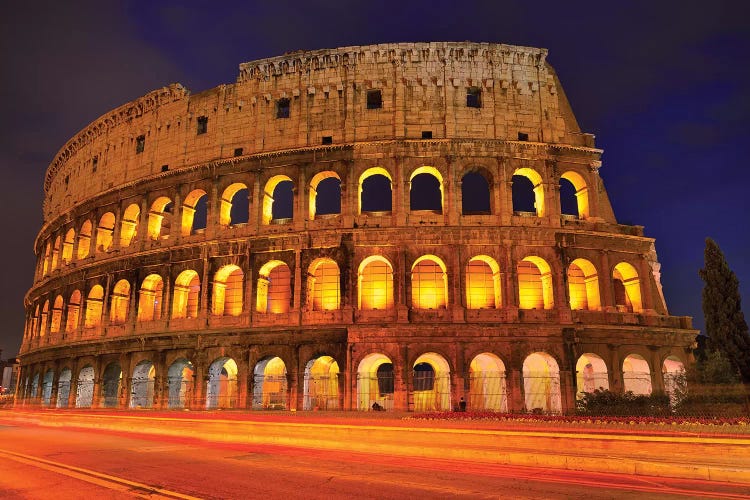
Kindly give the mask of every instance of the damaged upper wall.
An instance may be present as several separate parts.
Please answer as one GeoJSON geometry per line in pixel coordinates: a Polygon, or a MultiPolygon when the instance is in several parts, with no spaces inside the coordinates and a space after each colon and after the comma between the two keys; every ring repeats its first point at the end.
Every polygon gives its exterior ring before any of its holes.
{"type": "Polygon", "coordinates": [[[93,195],[151,175],[234,156],[319,145],[326,141],[334,144],[388,140],[419,139],[430,135],[434,139],[480,139],[539,142],[593,148],[593,136],[581,133],[553,69],[546,63],[546,49],[484,43],[441,42],[388,44],[300,52],[241,64],[237,82],[192,95],[179,83],[154,91],[101,117],[67,142],[50,165],[45,180],[44,218],[46,222],[93,195]],[[368,107],[367,91],[380,91],[381,108],[368,107]],[[479,107],[466,106],[468,90],[478,95],[479,107]],[[288,103],[288,115],[279,109],[288,103]]]}

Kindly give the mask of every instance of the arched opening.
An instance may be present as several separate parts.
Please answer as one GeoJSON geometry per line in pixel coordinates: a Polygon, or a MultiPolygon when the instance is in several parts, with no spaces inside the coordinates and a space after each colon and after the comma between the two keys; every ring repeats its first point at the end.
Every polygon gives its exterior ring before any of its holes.
{"type": "Polygon", "coordinates": [[[253,409],[276,410],[283,410],[287,409],[287,373],[285,364],[281,358],[277,357],[267,357],[258,362],[254,369],[253,378],[253,400],[252,405],[253,409]]]}
{"type": "Polygon", "coordinates": [[[112,248],[115,223],[116,223],[115,216],[112,212],[107,212],[101,216],[97,227],[96,240],[96,253],[102,253],[107,252],[112,248]]]}
{"type": "Polygon", "coordinates": [[[491,213],[491,197],[490,184],[485,176],[476,171],[466,173],[463,177],[461,182],[462,198],[462,215],[487,215],[491,213]]]}
{"type": "Polygon", "coordinates": [[[68,302],[66,323],[65,330],[68,333],[74,332],[78,329],[80,315],[81,293],[79,290],[74,290],[71,294],[70,298],[68,302]]]}
{"type": "Polygon", "coordinates": [[[576,364],[576,375],[577,397],[581,398],[584,393],[592,393],[596,390],[609,390],[608,374],[606,364],[599,355],[591,353],[586,353],[580,356],[576,364]]]}
{"type": "Polygon", "coordinates": [[[50,407],[54,378],[54,371],[50,369],[45,372],[42,383],[42,406],[46,407],[50,407]]]}
{"type": "Polygon", "coordinates": [[[121,224],[120,241],[120,246],[124,248],[129,246],[137,234],[138,224],[140,216],[140,207],[136,204],[130,204],[124,212],[121,224]]]}
{"type": "Polygon", "coordinates": [[[53,304],[50,329],[51,334],[55,334],[60,332],[61,328],[62,317],[63,309],[63,297],[59,294],[55,299],[53,304]]]}
{"type": "Polygon", "coordinates": [[[534,412],[557,413],[561,412],[561,399],[559,369],[556,361],[549,354],[542,352],[531,353],[523,362],[523,383],[526,411],[534,412]]]}
{"type": "Polygon", "coordinates": [[[307,364],[305,369],[304,386],[304,395],[303,410],[334,410],[339,408],[339,368],[338,364],[331,356],[323,355],[310,360],[307,364]]]}
{"type": "Polygon", "coordinates": [[[56,406],[58,408],[67,408],[69,404],[70,392],[72,373],[69,368],[66,368],[61,371],[58,381],[57,399],[56,406]]]}
{"type": "Polygon", "coordinates": [[[238,368],[236,363],[232,358],[226,357],[221,357],[213,362],[209,367],[208,374],[206,398],[206,408],[211,409],[224,408],[228,409],[237,407],[237,382],[238,368]]]}
{"type": "Polygon", "coordinates": [[[687,389],[684,364],[675,356],[668,356],[664,361],[662,367],[662,373],[665,393],[669,396],[672,406],[678,404],[684,398],[687,389]]]}
{"type": "Polygon", "coordinates": [[[358,309],[363,310],[385,310],[393,308],[393,272],[392,267],[389,261],[383,257],[379,256],[371,256],[364,259],[359,266],[358,275],[358,309]]]}
{"type": "Polygon", "coordinates": [[[94,285],[89,292],[86,302],[86,308],[84,320],[84,328],[95,328],[101,325],[103,305],[103,298],[104,292],[101,285],[94,285]]]}
{"type": "Polygon", "coordinates": [[[514,173],[512,179],[512,189],[513,209],[515,215],[535,215],[539,217],[546,215],[544,199],[544,189],[541,176],[535,170],[528,168],[519,168],[514,173]]]}
{"type": "Polygon", "coordinates": [[[413,385],[413,407],[415,412],[436,411],[451,411],[450,372],[450,368],[444,357],[433,352],[420,355],[414,362],[412,375],[413,385]]]}
{"type": "Polygon", "coordinates": [[[552,279],[551,269],[545,260],[539,257],[533,256],[527,256],[518,263],[517,270],[519,285],[519,307],[522,309],[551,309],[554,305],[552,279]]]}
{"type": "Polygon", "coordinates": [[[226,188],[222,194],[220,201],[220,225],[224,227],[230,227],[241,224],[246,224],[249,220],[249,191],[247,186],[242,183],[233,183],[226,188]]]}
{"type": "Polygon", "coordinates": [[[83,367],[79,372],[76,387],[76,397],[75,408],[90,408],[93,403],[94,379],[94,369],[91,365],[83,367]]]}
{"type": "Polygon", "coordinates": [[[480,255],[471,258],[467,266],[466,273],[466,304],[468,309],[492,309],[499,308],[501,304],[500,271],[499,267],[496,261],[490,257],[485,255],[480,255]]]}
{"type": "Polygon", "coordinates": [[[163,294],[163,281],[161,276],[157,274],[149,274],[143,281],[139,293],[139,298],[137,320],[140,322],[152,321],[161,319],[163,294]]]}
{"type": "Polygon", "coordinates": [[[447,299],[447,279],[446,268],[442,260],[433,255],[426,255],[417,259],[413,265],[411,271],[412,301],[412,306],[417,309],[440,309],[446,307],[447,299]]]}
{"type": "Polygon", "coordinates": [[[389,172],[381,167],[372,167],[363,172],[359,179],[359,208],[358,213],[379,212],[392,212],[392,179],[389,172]]]}
{"type": "Polygon", "coordinates": [[[173,207],[173,203],[170,198],[164,196],[157,198],[152,204],[148,216],[148,235],[151,240],[156,240],[168,238],[170,234],[171,222],[173,207]]]}
{"type": "Polygon", "coordinates": [[[176,319],[187,318],[197,318],[200,293],[200,280],[197,272],[193,270],[185,270],[179,274],[175,281],[173,293],[173,299],[172,318],[176,319]]]}
{"type": "Polygon", "coordinates": [[[278,175],[270,178],[267,182],[264,189],[262,207],[262,223],[265,225],[271,224],[273,220],[277,223],[288,222],[293,218],[294,189],[294,185],[292,181],[288,176],[282,175],[278,175]]]}
{"type": "Polygon", "coordinates": [[[308,278],[308,288],[311,301],[312,310],[319,311],[340,309],[340,277],[338,265],[332,259],[321,258],[315,260],[310,266],[308,278]]]}
{"type": "Polygon", "coordinates": [[[86,220],[82,225],[79,234],[78,239],[77,256],[77,260],[81,260],[88,257],[90,250],[92,231],[92,224],[90,220],[86,220]]]}
{"type": "Polygon", "coordinates": [[[66,233],[65,237],[63,241],[62,252],[62,263],[65,265],[69,264],[73,258],[73,248],[75,240],[75,230],[71,227],[66,233]]]}
{"type": "Polygon", "coordinates": [[[630,391],[637,395],[648,395],[652,393],[651,371],[648,363],[641,355],[635,354],[631,354],[624,359],[622,367],[623,373],[623,382],[625,392],[630,391]]]}
{"type": "Polygon", "coordinates": [[[244,275],[241,269],[235,265],[225,265],[218,270],[215,275],[213,284],[212,305],[212,314],[219,316],[238,316],[242,313],[243,305],[243,301],[244,275]]]}
{"type": "Polygon", "coordinates": [[[31,330],[31,337],[33,338],[39,336],[40,322],[41,321],[40,314],[40,308],[38,303],[35,308],[34,317],[33,315],[31,330]]]}
{"type": "Polygon", "coordinates": [[[130,283],[124,279],[120,279],[115,285],[110,297],[110,324],[117,325],[125,324],[128,315],[130,296],[130,283]]]}
{"type": "Polygon", "coordinates": [[[471,361],[469,371],[469,393],[468,406],[470,410],[485,410],[501,412],[507,412],[507,396],[505,366],[499,357],[491,353],[481,353],[471,361]]]}
{"type": "Polygon", "coordinates": [[[48,240],[45,247],[44,257],[42,261],[42,275],[45,276],[47,275],[50,269],[49,268],[50,261],[51,247],[48,240]]]}
{"type": "Polygon", "coordinates": [[[153,363],[149,360],[143,360],[136,365],[133,371],[133,376],[131,385],[130,408],[149,408],[153,407],[154,395],[155,369],[153,363]]]}
{"type": "Polygon", "coordinates": [[[570,308],[574,310],[601,310],[598,277],[596,269],[592,263],[588,260],[579,258],[574,260],[570,265],[567,272],[569,294],[570,308]]]}
{"type": "Polygon", "coordinates": [[[438,170],[433,167],[424,166],[416,169],[412,173],[410,177],[410,210],[415,211],[423,210],[430,211],[441,214],[443,206],[443,181],[442,176],[438,170]]]}
{"type": "Polygon", "coordinates": [[[190,404],[192,398],[192,394],[194,370],[192,363],[186,359],[182,358],[173,362],[168,369],[168,408],[173,409],[182,409],[186,407],[190,404]]]}
{"type": "Polygon", "coordinates": [[[30,397],[31,399],[35,399],[39,397],[38,390],[39,392],[39,373],[35,373],[31,381],[30,392],[29,391],[30,397]]]}
{"type": "Polygon", "coordinates": [[[106,366],[103,374],[102,389],[103,407],[108,408],[117,408],[119,405],[119,401],[122,379],[122,373],[120,365],[116,362],[111,362],[106,366]]]}
{"type": "Polygon", "coordinates": [[[41,323],[39,331],[39,337],[45,337],[47,333],[49,325],[48,321],[49,315],[49,301],[45,300],[43,304],[40,320],[41,323]]]}
{"type": "Polygon", "coordinates": [[[51,269],[53,270],[57,269],[59,265],[61,246],[61,238],[59,235],[55,238],[52,250],[52,258],[51,269]]]}
{"type": "Polygon", "coordinates": [[[392,361],[386,356],[380,353],[373,353],[368,355],[359,363],[357,371],[357,409],[362,411],[375,410],[392,410],[394,397],[394,373],[392,361]]]}
{"type": "Polygon", "coordinates": [[[561,213],[576,216],[577,218],[586,219],[589,215],[588,189],[585,181],[581,175],[573,171],[569,171],[562,174],[560,181],[560,195],[561,213]]]}
{"type": "Polygon", "coordinates": [[[615,304],[618,310],[630,312],[642,312],[642,307],[640,281],[636,270],[631,264],[624,262],[620,262],[615,267],[613,271],[613,283],[615,304]]]}
{"type": "Polygon", "coordinates": [[[273,260],[263,265],[259,272],[259,276],[256,291],[256,311],[263,313],[272,313],[276,314],[288,312],[290,307],[291,293],[291,273],[289,268],[284,262],[273,260]]]}
{"type": "Polygon", "coordinates": [[[310,180],[309,199],[309,216],[310,220],[314,220],[318,216],[341,214],[341,181],[339,176],[335,172],[329,171],[325,171],[317,174],[310,180]]]}
{"type": "Polygon", "coordinates": [[[181,232],[182,236],[189,236],[205,229],[207,222],[207,193],[201,189],[197,189],[190,192],[185,198],[182,208],[181,232]]]}

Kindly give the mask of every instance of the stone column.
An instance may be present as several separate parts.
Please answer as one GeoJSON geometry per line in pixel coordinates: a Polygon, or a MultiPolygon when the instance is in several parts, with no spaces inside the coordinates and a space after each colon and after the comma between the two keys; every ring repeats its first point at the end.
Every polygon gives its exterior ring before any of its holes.
{"type": "Polygon", "coordinates": [[[609,260],[609,253],[606,249],[600,252],[600,268],[598,271],[602,310],[608,312],[612,312],[616,310],[614,302],[611,271],[609,260]]]}

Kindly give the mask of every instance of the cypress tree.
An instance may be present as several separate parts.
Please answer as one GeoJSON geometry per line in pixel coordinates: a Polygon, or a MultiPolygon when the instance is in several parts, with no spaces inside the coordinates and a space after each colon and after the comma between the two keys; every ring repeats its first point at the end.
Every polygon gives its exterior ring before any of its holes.
{"type": "Polygon", "coordinates": [[[704,267],[699,273],[705,284],[702,295],[702,306],[704,314],[707,339],[709,349],[721,352],[737,371],[748,392],[750,392],[750,333],[742,311],[738,280],[735,274],[729,267],[718,245],[711,239],[707,237],[704,258],[704,267]]]}

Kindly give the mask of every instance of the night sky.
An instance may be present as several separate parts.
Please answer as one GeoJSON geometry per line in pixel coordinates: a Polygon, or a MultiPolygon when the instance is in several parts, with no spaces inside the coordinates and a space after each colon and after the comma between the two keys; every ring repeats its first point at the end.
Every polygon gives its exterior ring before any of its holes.
{"type": "Polygon", "coordinates": [[[296,50],[392,42],[451,41],[494,42],[547,48],[582,130],[597,135],[597,146],[605,150],[601,172],[619,223],[645,225],[646,236],[655,237],[669,313],[693,316],[696,328],[703,328],[699,271],[703,263],[704,238],[716,239],[740,280],[746,311],[750,311],[750,240],[748,226],[750,166],[746,164],[750,140],[750,9],[748,1],[726,2],[599,1],[595,2],[527,1],[445,2],[336,1],[108,2],[99,1],[62,2],[5,2],[0,19],[0,117],[4,125],[0,138],[0,165],[3,170],[1,224],[3,231],[2,260],[5,270],[0,288],[0,348],[5,359],[16,354],[22,337],[24,316],[23,297],[32,283],[35,260],[32,243],[41,225],[42,183],[45,170],[57,151],[75,133],[107,111],[172,82],[180,82],[194,93],[236,80],[240,63],[296,50]]]}

